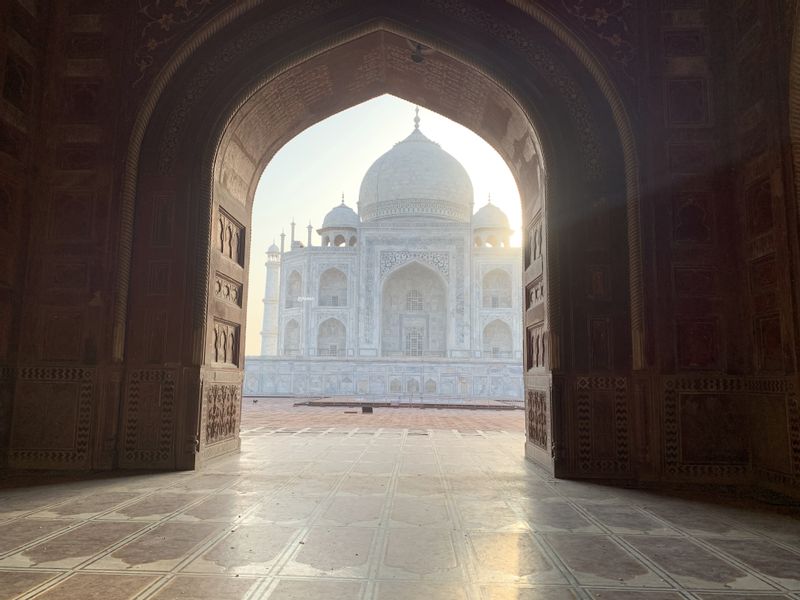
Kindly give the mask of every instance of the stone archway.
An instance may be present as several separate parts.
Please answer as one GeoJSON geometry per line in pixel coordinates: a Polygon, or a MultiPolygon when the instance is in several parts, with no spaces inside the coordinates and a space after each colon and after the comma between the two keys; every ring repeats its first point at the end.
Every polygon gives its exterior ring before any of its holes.
{"type": "Polygon", "coordinates": [[[381,353],[383,357],[402,356],[433,356],[442,357],[447,356],[448,329],[447,324],[448,302],[448,290],[440,275],[428,267],[415,261],[394,270],[388,275],[383,283],[379,303],[381,307],[381,353]]]}
{"type": "MultiPolygon", "coordinates": [[[[555,35],[552,23],[509,6],[487,8],[467,0],[454,16],[434,3],[402,6],[387,2],[324,7],[280,20],[269,6],[256,5],[245,21],[231,21],[182,55],[144,111],[146,130],[140,131],[123,194],[131,206],[124,209],[118,302],[115,348],[127,366],[129,382],[147,372],[158,382],[163,370],[150,368],[141,337],[153,334],[147,318],[154,308],[146,294],[147,266],[159,252],[150,231],[165,231],[172,246],[193,249],[168,266],[177,270],[193,264],[189,280],[168,290],[175,308],[166,308],[171,354],[179,358],[181,402],[172,413],[147,412],[149,420],[173,424],[175,445],[164,460],[139,460],[134,452],[125,466],[193,466],[199,460],[238,448],[238,432],[209,446],[197,425],[207,419],[202,398],[217,386],[241,383],[241,363],[220,368],[208,360],[212,333],[217,326],[230,327],[241,345],[245,306],[228,305],[213,296],[211,283],[218,275],[244,286],[249,258],[249,206],[260,172],[278,148],[299,131],[330,114],[381,93],[392,93],[448,116],[479,133],[503,155],[517,179],[524,205],[525,243],[539,247],[525,264],[527,338],[548,336],[550,353],[536,364],[527,364],[526,388],[547,400],[534,403],[551,432],[549,445],[529,438],[528,455],[562,474],[569,474],[577,448],[559,445],[566,430],[577,426],[576,400],[592,403],[592,394],[574,394],[576,383],[597,362],[586,354],[586,347],[615,357],[607,371],[628,377],[632,365],[631,336],[641,339],[641,319],[631,318],[630,298],[636,308],[637,249],[610,243],[628,236],[635,201],[635,163],[630,134],[619,130],[621,104],[608,101],[613,90],[571,45],[568,31],[555,35]],[[569,248],[568,239],[587,230],[605,261],[602,270],[616,313],[603,321],[614,335],[584,326],[600,308],[591,298],[574,299],[567,292],[587,277],[588,257],[569,248]],[[408,65],[407,40],[417,40],[434,49],[422,66],[408,65]],[[221,226],[243,245],[227,254],[210,247],[221,226]],[[587,333],[615,343],[614,351],[585,339],[587,333]],[[362,79],[369,61],[381,66],[378,77],[362,79]],[[517,44],[513,31],[536,43],[517,44]],[[449,87],[433,73],[448,73],[449,87]],[[326,83],[311,89],[302,86],[313,81],[326,83]],[[161,228],[163,222],[190,226],[161,228]],[[546,204],[549,196],[560,198],[558,204],[546,204]],[[252,126],[265,121],[275,125],[268,128],[252,126]],[[328,10],[338,18],[319,19],[328,10]]],[[[136,445],[139,431],[154,425],[137,418],[129,384],[123,411],[123,438],[136,445]]],[[[622,458],[606,476],[628,477],[630,464],[622,458]]],[[[629,430],[615,441],[615,451],[626,452],[629,430]]],[[[623,393],[614,410],[627,412],[628,396],[623,393]]]]}

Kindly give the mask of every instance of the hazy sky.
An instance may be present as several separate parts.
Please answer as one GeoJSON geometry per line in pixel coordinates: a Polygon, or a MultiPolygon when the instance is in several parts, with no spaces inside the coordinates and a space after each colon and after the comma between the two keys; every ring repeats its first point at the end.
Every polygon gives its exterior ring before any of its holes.
{"type": "MultiPolygon", "coordinates": [[[[361,179],[374,161],[413,131],[414,105],[394,96],[384,95],[339,113],[305,130],[282,147],[265,169],[256,192],[253,210],[246,339],[246,355],[259,354],[265,278],[264,264],[266,250],[273,241],[280,246],[280,232],[285,229],[287,250],[289,246],[290,222],[294,219],[297,224],[296,238],[306,243],[309,220],[314,227],[312,244],[319,245],[319,236],[315,233],[327,212],[341,202],[342,192],[346,203],[355,211],[361,179]]],[[[493,203],[506,212],[513,230],[512,245],[520,244],[520,201],[516,184],[506,164],[493,148],[472,131],[434,112],[420,108],[420,130],[458,160],[468,172],[474,188],[475,210],[483,206],[490,193],[493,203]]]]}

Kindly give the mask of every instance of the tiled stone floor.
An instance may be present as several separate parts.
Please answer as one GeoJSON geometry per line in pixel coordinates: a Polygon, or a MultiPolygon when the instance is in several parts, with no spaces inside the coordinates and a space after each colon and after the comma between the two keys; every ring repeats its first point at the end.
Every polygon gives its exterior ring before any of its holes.
{"type": "Polygon", "coordinates": [[[457,429],[383,427],[365,419],[358,425],[271,428],[250,420],[240,455],[220,459],[200,472],[128,476],[0,491],[0,598],[37,598],[49,600],[190,599],[351,600],[560,600],[565,599],[668,600],[691,598],[703,600],[800,599],[800,519],[763,508],[554,480],[522,458],[522,434],[512,430],[457,429]]]}

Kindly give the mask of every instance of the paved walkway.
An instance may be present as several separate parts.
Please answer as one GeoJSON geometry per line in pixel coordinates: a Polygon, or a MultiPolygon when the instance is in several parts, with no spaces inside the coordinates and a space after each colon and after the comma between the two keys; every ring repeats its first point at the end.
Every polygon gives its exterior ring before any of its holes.
{"type": "Polygon", "coordinates": [[[242,431],[259,428],[263,431],[282,428],[297,430],[305,428],[336,427],[373,429],[382,428],[411,429],[429,429],[524,432],[524,410],[503,411],[458,409],[374,408],[373,414],[363,414],[359,408],[304,406],[294,406],[296,399],[259,399],[255,404],[250,397],[243,400],[242,431]]]}

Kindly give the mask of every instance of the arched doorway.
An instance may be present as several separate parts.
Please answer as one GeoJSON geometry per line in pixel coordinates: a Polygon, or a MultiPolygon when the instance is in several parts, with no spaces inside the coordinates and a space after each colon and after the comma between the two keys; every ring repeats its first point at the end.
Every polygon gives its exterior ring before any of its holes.
{"type": "Polygon", "coordinates": [[[448,291],[440,275],[431,269],[417,262],[413,262],[392,272],[384,281],[380,298],[381,312],[381,352],[384,357],[399,356],[414,357],[447,355],[447,319],[448,291]]]}
{"type": "MultiPolygon", "coordinates": [[[[142,118],[144,136],[136,142],[124,194],[131,221],[124,228],[120,270],[115,346],[128,371],[123,412],[124,467],[185,467],[238,447],[238,431],[210,445],[202,434],[208,415],[203,401],[218,385],[241,386],[241,364],[218,365],[209,359],[214,329],[222,322],[242,342],[243,308],[214,297],[212,282],[219,276],[247,285],[249,206],[260,172],[277,149],[295,133],[330,114],[381,93],[391,93],[430,108],[476,131],[498,150],[514,174],[521,192],[525,226],[525,340],[548,338],[547,355],[526,366],[526,388],[531,420],[543,424],[550,436],[528,435],[527,454],[560,474],[602,474],[607,477],[630,477],[629,430],[613,426],[627,419],[633,338],[640,364],[642,330],[638,252],[636,166],[623,109],[606,80],[577,42],[547,19],[507,5],[487,11],[479,2],[457,1],[463,10],[441,12],[436,5],[399,5],[389,2],[324,7],[276,21],[273,6],[259,6],[209,39],[196,40],[201,49],[178,61],[142,118]],[[172,278],[169,306],[157,306],[147,292],[147,271],[165,242],[152,234],[159,231],[173,248],[182,248],[168,267],[189,274],[187,280],[172,278]],[[576,456],[592,455],[591,441],[567,444],[565,432],[578,427],[616,430],[612,446],[597,449],[614,460],[578,461],[576,456]],[[158,308],[165,315],[159,328],[180,370],[149,367],[147,336],[153,335],[152,313],[158,308]],[[166,383],[179,386],[180,403],[143,409],[134,383],[152,377],[155,398],[166,383]],[[606,403],[608,377],[588,377],[596,373],[620,376],[611,410],[598,411],[612,420],[585,424],[576,404],[606,403]],[[139,433],[159,424],[164,432],[164,451],[137,451],[149,438],[139,433]],[[420,64],[409,59],[409,39],[425,44],[432,50],[420,64]],[[241,245],[227,252],[212,245],[222,228],[241,245]],[[586,293],[587,281],[599,282],[604,294],[586,293]],[[537,40],[534,46],[509,33],[522,29],[523,40],[537,40]],[[580,249],[570,243],[580,237],[588,242],[580,249]],[[318,18],[327,11],[334,11],[337,18],[318,18]]],[[[454,310],[463,310],[464,299],[456,298],[454,310]]]]}

